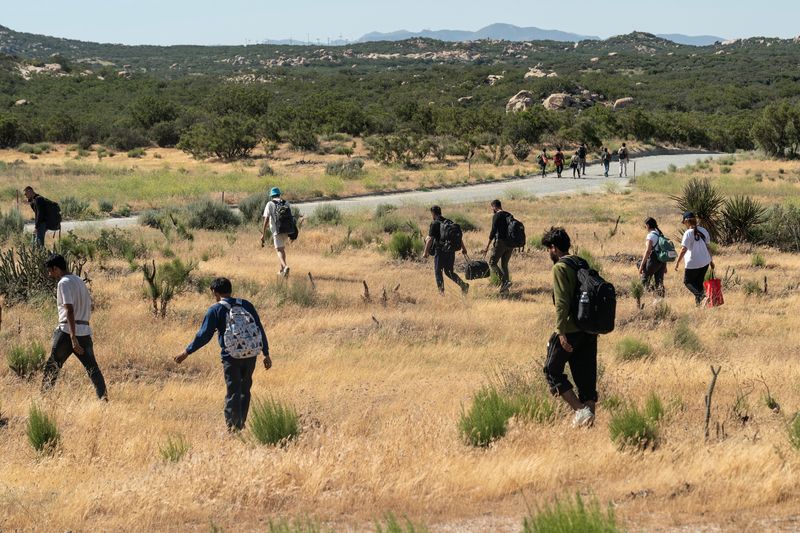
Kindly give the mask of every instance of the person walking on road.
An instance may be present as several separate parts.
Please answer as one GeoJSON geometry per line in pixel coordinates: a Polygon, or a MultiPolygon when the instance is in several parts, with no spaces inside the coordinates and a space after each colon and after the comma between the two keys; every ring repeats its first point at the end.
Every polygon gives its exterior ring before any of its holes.
{"type": "Polygon", "coordinates": [[[682,219],[686,230],[682,238],[680,251],[675,266],[675,271],[678,271],[680,261],[684,260],[685,271],[684,278],[684,284],[695,297],[696,305],[701,306],[705,297],[704,290],[705,276],[709,267],[714,271],[714,262],[709,248],[710,240],[710,234],[705,228],[698,226],[698,220],[693,212],[685,212],[682,219]]]}
{"type": "Polygon", "coordinates": [[[59,324],[53,335],[51,353],[45,365],[43,373],[42,392],[48,392],[55,384],[60,370],[70,355],[75,354],[85,369],[94,386],[97,398],[107,401],[107,391],[104,377],[97,363],[93,348],[92,331],[90,327],[92,304],[91,296],[84,281],[79,277],[69,272],[65,258],[57,253],[48,257],[44,265],[49,277],[57,282],[56,297],[59,324]]]}
{"type": "Polygon", "coordinates": [[[463,241],[460,228],[450,220],[443,217],[440,205],[433,205],[430,210],[432,218],[422,257],[426,259],[432,254],[434,255],[434,267],[436,284],[440,294],[444,295],[445,290],[444,281],[445,275],[460,287],[464,296],[469,292],[469,285],[460,278],[454,269],[456,252],[460,250],[465,257],[468,253],[463,241]]]}
{"type": "Polygon", "coordinates": [[[580,167],[580,159],[577,151],[571,158],[570,163],[570,167],[572,170],[572,178],[580,178],[581,174],[580,167]],[[577,172],[577,177],[576,175],[577,172]]]}
{"type": "Polygon", "coordinates": [[[502,209],[502,205],[500,200],[496,199],[489,204],[493,213],[492,225],[487,245],[483,251],[484,256],[492,247],[492,251],[489,262],[490,267],[500,279],[500,293],[503,294],[507,293],[512,283],[510,277],[509,263],[514,249],[508,241],[508,232],[509,218],[510,214],[502,209]]]}
{"type": "Polygon", "coordinates": [[[640,279],[645,289],[650,290],[650,281],[653,280],[653,290],[657,296],[662,298],[665,296],[664,277],[667,271],[667,264],[659,260],[655,251],[659,242],[659,238],[663,235],[654,218],[648,217],[644,223],[648,233],[646,237],[646,247],[639,268],[640,279]]]}
{"type": "Polygon", "coordinates": [[[610,168],[611,160],[612,156],[609,152],[607,147],[603,147],[601,151],[601,160],[603,165],[604,171],[604,177],[608,177],[610,168]]]}
{"type": "Polygon", "coordinates": [[[539,165],[541,170],[541,174],[542,178],[546,177],[546,169],[548,162],[548,156],[545,148],[537,157],[537,162],[539,165]]]}
{"type": "Polygon", "coordinates": [[[266,371],[272,367],[267,337],[257,311],[249,301],[232,297],[232,283],[226,278],[215,278],[209,287],[216,303],[209,308],[201,326],[193,341],[173,360],[180,365],[192,354],[210,342],[216,331],[221,351],[221,357],[226,388],[224,415],[229,432],[237,432],[244,428],[248,413],[251,397],[252,377],[256,366],[258,355],[263,354],[263,364],[266,371]]]}
{"type": "Polygon", "coordinates": [[[547,249],[553,264],[553,297],[556,313],[555,331],[548,342],[544,373],[552,395],[561,397],[572,409],[574,413],[573,425],[577,427],[587,427],[593,424],[595,416],[595,407],[598,399],[597,386],[597,335],[586,333],[579,328],[574,313],[576,296],[579,285],[576,270],[562,259],[581,260],[569,254],[571,243],[570,237],[563,228],[552,228],[543,235],[541,242],[547,249]],[[568,363],[578,393],[574,392],[573,387],[564,371],[568,363]]]}
{"type": "Polygon", "coordinates": [[[617,153],[619,162],[619,177],[627,177],[627,168],[629,160],[629,153],[627,148],[626,143],[622,143],[622,145],[617,153]]]}
{"type": "Polygon", "coordinates": [[[277,187],[273,187],[270,192],[270,198],[265,207],[263,215],[264,221],[262,229],[261,244],[263,246],[267,238],[267,231],[269,230],[272,236],[274,247],[279,258],[280,268],[278,275],[288,277],[290,270],[287,262],[286,253],[286,246],[290,240],[290,236],[292,232],[296,232],[296,223],[289,203],[281,198],[281,190],[277,187]]]}
{"type": "Polygon", "coordinates": [[[564,166],[564,155],[560,147],[557,147],[555,154],[553,159],[558,178],[561,178],[564,166]]]}
{"type": "Polygon", "coordinates": [[[578,150],[579,161],[582,174],[585,176],[586,172],[587,150],[585,143],[581,143],[581,144],[578,150]]]}

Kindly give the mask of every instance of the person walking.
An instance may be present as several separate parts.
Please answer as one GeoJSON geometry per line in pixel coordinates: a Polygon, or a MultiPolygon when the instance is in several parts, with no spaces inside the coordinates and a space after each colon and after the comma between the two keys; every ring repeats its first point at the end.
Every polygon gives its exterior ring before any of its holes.
{"type": "Polygon", "coordinates": [[[553,159],[558,178],[561,178],[564,166],[564,155],[560,147],[557,147],[556,152],[553,159]]]}
{"type": "Polygon", "coordinates": [[[603,147],[601,151],[601,160],[603,165],[604,171],[604,177],[608,177],[610,168],[611,160],[612,156],[609,152],[607,147],[603,147]]]}
{"type": "Polygon", "coordinates": [[[617,153],[619,162],[619,177],[627,176],[627,168],[629,160],[629,153],[627,148],[626,143],[622,143],[622,145],[617,153]]]}
{"type": "Polygon", "coordinates": [[[678,271],[681,260],[684,260],[685,271],[684,276],[684,284],[695,297],[696,305],[701,306],[705,298],[704,289],[705,276],[709,267],[714,271],[714,261],[709,248],[710,240],[710,233],[704,228],[699,226],[695,214],[691,212],[684,212],[682,220],[686,230],[682,236],[681,247],[675,267],[675,271],[678,271]]]}
{"type": "Polygon", "coordinates": [[[594,421],[597,398],[597,335],[584,332],[578,327],[574,313],[576,296],[579,285],[576,270],[563,260],[584,261],[578,257],[570,255],[571,239],[564,228],[551,227],[542,237],[542,243],[545,247],[553,264],[553,297],[556,313],[555,331],[550,338],[547,347],[547,357],[543,370],[552,395],[560,396],[574,411],[573,425],[577,427],[582,426],[591,426],[594,421]],[[578,393],[574,392],[573,387],[564,371],[568,363],[578,393]]]}
{"type": "Polygon", "coordinates": [[[90,327],[92,304],[91,296],[84,281],[79,277],[69,272],[65,258],[57,253],[48,257],[44,265],[49,277],[57,282],[56,297],[59,324],[53,334],[51,352],[43,371],[42,393],[46,392],[54,387],[60,370],[70,355],[74,354],[84,367],[94,386],[97,397],[107,402],[107,391],[104,377],[97,363],[93,348],[92,331],[90,327]]]}
{"type": "Polygon", "coordinates": [[[581,172],[585,176],[586,172],[587,150],[585,143],[581,143],[581,144],[578,150],[578,154],[581,172]]]}
{"type": "Polygon", "coordinates": [[[581,174],[580,167],[580,159],[577,151],[571,158],[570,165],[571,170],[572,168],[572,174],[573,178],[580,178],[581,174]],[[576,175],[577,172],[577,177],[576,175]]]}
{"type": "Polygon", "coordinates": [[[43,248],[47,229],[47,223],[46,214],[48,206],[48,200],[37,194],[31,186],[27,186],[23,191],[25,197],[34,214],[34,243],[43,248]]]}
{"type": "Polygon", "coordinates": [[[228,431],[237,432],[244,428],[248,414],[251,397],[252,378],[259,354],[264,354],[263,364],[266,371],[272,367],[267,336],[256,309],[249,301],[232,297],[232,284],[228,278],[216,278],[211,282],[210,289],[216,303],[209,308],[201,326],[194,339],[174,360],[178,365],[184,362],[189,355],[199,350],[209,342],[217,331],[226,388],[224,415],[228,431]]]}
{"type": "Polygon", "coordinates": [[[491,268],[499,278],[501,283],[499,292],[503,294],[507,293],[512,284],[510,277],[509,263],[514,249],[508,241],[508,229],[510,213],[503,210],[501,200],[495,199],[490,203],[490,207],[493,213],[492,225],[489,237],[489,241],[483,251],[484,255],[488,253],[490,246],[492,250],[489,262],[491,268]]]}
{"type": "Polygon", "coordinates": [[[281,190],[277,187],[273,187],[270,192],[270,198],[265,207],[263,215],[264,221],[262,229],[261,241],[261,245],[264,246],[267,236],[267,229],[271,233],[275,250],[279,259],[280,269],[278,275],[288,277],[290,270],[287,262],[286,253],[286,246],[290,240],[290,234],[296,230],[296,223],[289,203],[281,198],[281,190]]]}
{"type": "Polygon", "coordinates": [[[461,279],[454,269],[456,252],[460,250],[465,257],[468,253],[460,233],[460,229],[456,230],[456,225],[450,220],[443,217],[440,205],[435,205],[430,208],[432,218],[422,257],[426,259],[433,253],[434,257],[434,265],[435,279],[440,295],[444,295],[445,290],[444,281],[445,275],[460,287],[463,295],[467,294],[469,290],[469,285],[461,279]]]}
{"type": "Polygon", "coordinates": [[[644,223],[648,233],[646,237],[646,247],[640,263],[639,270],[640,278],[643,285],[646,290],[650,290],[650,283],[653,279],[653,285],[652,289],[658,297],[665,297],[664,278],[667,271],[667,264],[659,260],[655,251],[659,241],[659,238],[663,235],[654,218],[648,217],[644,223]]]}
{"type": "Polygon", "coordinates": [[[548,163],[548,159],[549,159],[545,148],[541,154],[537,156],[537,163],[539,164],[542,178],[546,177],[546,168],[548,163]]]}

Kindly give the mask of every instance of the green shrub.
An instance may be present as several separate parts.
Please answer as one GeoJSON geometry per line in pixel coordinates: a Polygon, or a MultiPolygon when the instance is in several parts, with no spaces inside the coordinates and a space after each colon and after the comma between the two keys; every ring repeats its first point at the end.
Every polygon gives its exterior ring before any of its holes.
{"type": "Polygon", "coordinates": [[[507,428],[507,421],[515,414],[514,409],[510,402],[493,387],[486,387],[474,394],[472,404],[468,412],[462,411],[459,423],[460,432],[467,442],[474,446],[487,446],[496,439],[505,435],[507,428]]]}
{"type": "Polygon", "coordinates": [[[314,522],[310,520],[303,521],[297,520],[290,522],[286,520],[279,520],[281,521],[274,522],[270,521],[268,527],[268,533],[322,533],[322,528],[314,522]]]}
{"type": "Polygon", "coordinates": [[[758,240],[758,234],[757,227],[766,221],[767,210],[756,200],[748,196],[736,196],[725,201],[722,211],[722,240],[727,243],[748,242],[754,242],[758,240]]]}
{"type": "Polygon", "coordinates": [[[132,149],[127,152],[127,156],[130,158],[141,158],[145,156],[145,150],[142,148],[135,148],[133,149],[132,149]]]}
{"type": "Polygon", "coordinates": [[[651,392],[646,399],[644,409],[644,415],[650,420],[654,422],[659,422],[663,418],[665,411],[663,404],[659,397],[653,392],[651,392]]]}
{"type": "Polygon", "coordinates": [[[527,159],[531,152],[532,148],[526,141],[520,141],[512,146],[511,150],[512,154],[517,161],[521,163],[527,159]]]}
{"type": "Polygon", "coordinates": [[[38,406],[33,405],[30,409],[27,423],[26,432],[29,444],[38,452],[47,454],[54,451],[60,439],[60,435],[55,422],[53,418],[43,411],[38,408],[38,406]]]}
{"type": "Polygon", "coordinates": [[[670,341],[673,346],[689,353],[699,353],[702,349],[702,344],[699,338],[690,327],[688,321],[684,319],[678,321],[674,329],[670,335],[670,341]]]}
{"type": "Polygon", "coordinates": [[[263,222],[263,215],[266,204],[269,200],[268,194],[263,192],[251,195],[239,202],[238,208],[245,222],[255,223],[258,222],[263,222]]]}
{"type": "Polygon", "coordinates": [[[800,450],[800,413],[797,413],[789,426],[789,438],[791,443],[796,449],[800,450]]]}
{"type": "Polygon", "coordinates": [[[616,348],[617,358],[623,361],[629,361],[647,358],[651,355],[652,349],[647,343],[632,337],[625,337],[617,343],[616,348]]]}
{"type": "Polygon", "coordinates": [[[261,401],[257,400],[250,414],[250,431],[259,444],[270,445],[284,444],[298,436],[300,430],[299,421],[299,416],[294,408],[283,404],[271,397],[268,401],[261,401]]]}
{"type": "Polygon", "coordinates": [[[268,162],[264,162],[260,165],[258,175],[259,177],[274,176],[276,171],[272,168],[268,162]]]}
{"type": "Polygon", "coordinates": [[[34,342],[26,345],[13,345],[6,356],[9,368],[20,377],[25,378],[29,378],[39,370],[43,368],[45,361],[45,349],[39,342],[34,342]]]}
{"type": "Polygon", "coordinates": [[[401,231],[394,232],[388,245],[388,250],[392,258],[404,260],[414,259],[420,255],[424,246],[419,234],[413,234],[401,231]]]}
{"type": "Polygon", "coordinates": [[[397,210],[397,206],[390,204],[378,204],[375,211],[375,217],[378,218],[384,217],[389,214],[397,210]]]}
{"type": "Polygon", "coordinates": [[[113,202],[109,200],[100,200],[98,203],[98,207],[101,212],[107,214],[112,212],[113,210],[113,202]]]}
{"type": "Polygon", "coordinates": [[[631,281],[630,289],[631,297],[634,298],[637,304],[637,308],[641,309],[642,306],[641,301],[644,295],[645,289],[644,285],[640,279],[636,279],[631,281]]]}
{"type": "Polygon", "coordinates": [[[800,207],[793,205],[786,206],[776,206],[770,209],[767,213],[765,222],[761,228],[761,239],[764,243],[777,248],[785,252],[800,252],[800,207]]]}
{"type": "Polygon", "coordinates": [[[320,300],[318,295],[309,281],[305,278],[295,279],[286,279],[280,278],[268,286],[268,291],[271,296],[272,301],[279,307],[288,304],[292,304],[307,308],[315,306],[320,300]]]}
{"type": "Polygon", "coordinates": [[[611,413],[609,425],[609,431],[612,441],[621,448],[630,447],[641,449],[655,446],[658,436],[658,429],[655,422],[635,406],[626,406],[611,413]]]}
{"type": "Polygon", "coordinates": [[[190,448],[188,441],[181,435],[169,435],[165,443],[159,446],[159,452],[162,458],[166,462],[176,462],[180,461],[190,448]]]}
{"type": "Polygon", "coordinates": [[[329,163],[326,166],[325,172],[327,175],[340,176],[346,179],[351,179],[359,177],[363,174],[364,160],[359,158],[353,158],[329,163]]]}
{"type": "Polygon", "coordinates": [[[766,261],[762,254],[758,253],[751,254],[751,266],[758,268],[762,268],[766,266],[766,261]]]}
{"type": "Polygon", "coordinates": [[[747,296],[759,296],[763,294],[763,291],[760,283],[754,280],[745,280],[742,286],[743,293],[747,296]]]}
{"type": "Polygon", "coordinates": [[[460,226],[463,232],[475,231],[479,228],[474,222],[465,215],[460,213],[453,213],[449,218],[460,226]]]}
{"type": "Polygon", "coordinates": [[[615,533],[620,531],[611,505],[604,514],[597,502],[593,501],[589,505],[585,505],[580,495],[576,494],[574,500],[561,501],[557,500],[553,503],[537,510],[535,514],[524,519],[523,528],[523,533],[615,533]]]}
{"type": "Polygon", "coordinates": [[[59,201],[62,217],[65,219],[72,219],[79,218],[88,212],[89,206],[88,201],[78,199],[69,195],[59,201]]]}
{"type": "Polygon", "coordinates": [[[427,531],[426,528],[416,525],[408,519],[399,520],[393,513],[387,513],[384,517],[383,521],[376,521],[375,526],[375,533],[422,533],[427,531]]]}
{"type": "Polygon", "coordinates": [[[220,202],[209,200],[205,200],[188,205],[188,226],[193,229],[217,230],[227,230],[239,226],[242,222],[241,218],[226,205],[220,202]]]}
{"type": "Polygon", "coordinates": [[[19,211],[14,208],[7,213],[3,213],[0,210],[0,242],[6,242],[10,239],[23,233],[24,227],[24,221],[19,211]]]}
{"type": "Polygon", "coordinates": [[[685,184],[681,194],[672,196],[671,199],[676,202],[679,211],[691,211],[697,216],[699,224],[708,230],[711,236],[712,240],[716,240],[720,233],[722,221],[721,213],[725,200],[721,193],[706,179],[693,178],[685,184]]]}
{"type": "Polygon", "coordinates": [[[599,273],[602,272],[602,266],[598,259],[588,250],[584,248],[577,248],[573,254],[584,259],[588,263],[590,268],[595,270],[599,273]]]}
{"type": "Polygon", "coordinates": [[[333,148],[331,153],[335,155],[346,156],[352,156],[354,152],[353,148],[349,146],[340,145],[333,148]]]}
{"type": "Polygon", "coordinates": [[[341,223],[342,219],[341,211],[335,205],[325,204],[321,204],[314,210],[310,221],[315,225],[337,225],[341,223]]]}

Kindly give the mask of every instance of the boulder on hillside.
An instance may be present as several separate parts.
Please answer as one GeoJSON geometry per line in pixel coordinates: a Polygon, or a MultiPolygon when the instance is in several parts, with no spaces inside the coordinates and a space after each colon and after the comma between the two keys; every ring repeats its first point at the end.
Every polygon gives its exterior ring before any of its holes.
{"type": "Polygon", "coordinates": [[[623,98],[617,99],[614,103],[613,108],[616,109],[621,109],[626,107],[634,103],[634,101],[635,101],[633,97],[625,97],[623,98]]]}
{"type": "Polygon", "coordinates": [[[573,102],[573,96],[567,93],[554,93],[547,97],[542,103],[545,108],[549,110],[554,110],[563,109],[570,106],[573,102]]]}
{"type": "Polygon", "coordinates": [[[501,81],[504,77],[503,75],[489,75],[484,82],[491,86],[494,86],[497,82],[501,81]]]}
{"type": "Polygon", "coordinates": [[[23,106],[28,105],[31,103],[27,100],[25,99],[20,99],[15,102],[15,106],[23,106]]]}
{"type": "Polygon", "coordinates": [[[458,103],[462,103],[462,104],[471,102],[472,101],[474,97],[472,96],[464,96],[466,97],[461,97],[457,99],[458,103]]]}
{"type": "Polygon", "coordinates": [[[509,100],[506,106],[506,113],[514,112],[515,113],[525,111],[534,105],[535,99],[533,95],[530,91],[523,90],[519,92],[509,100]]]}

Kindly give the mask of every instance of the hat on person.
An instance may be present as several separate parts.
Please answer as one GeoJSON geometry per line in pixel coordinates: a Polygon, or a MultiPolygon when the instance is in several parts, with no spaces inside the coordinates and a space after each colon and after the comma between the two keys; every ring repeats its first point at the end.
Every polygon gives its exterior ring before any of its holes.
{"type": "Polygon", "coordinates": [[[693,212],[688,211],[683,213],[683,217],[682,220],[685,221],[689,219],[697,218],[693,212]]]}
{"type": "Polygon", "coordinates": [[[270,197],[276,197],[281,196],[281,192],[279,188],[277,187],[273,187],[270,191],[270,197]]]}

